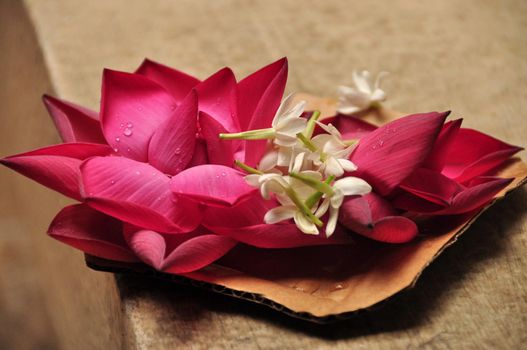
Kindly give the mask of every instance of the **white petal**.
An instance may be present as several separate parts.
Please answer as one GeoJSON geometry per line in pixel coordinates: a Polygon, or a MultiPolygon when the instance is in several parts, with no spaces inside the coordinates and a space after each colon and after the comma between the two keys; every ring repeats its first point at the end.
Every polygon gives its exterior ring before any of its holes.
{"type": "Polygon", "coordinates": [[[385,76],[389,75],[389,73],[385,71],[381,71],[377,76],[374,85],[374,89],[378,89],[380,88],[380,84],[382,80],[385,76]]]}
{"type": "Polygon", "coordinates": [[[325,198],[319,206],[314,214],[315,216],[320,218],[322,216],[326,213],[329,207],[330,203],[330,202],[329,198],[325,198]]]}
{"type": "Polygon", "coordinates": [[[260,161],[259,166],[258,164],[258,169],[264,172],[266,172],[270,170],[276,166],[277,165],[278,155],[278,150],[271,150],[264,154],[264,155],[260,161]]]}
{"type": "Polygon", "coordinates": [[[254,187],[258,187],[260,186],[259,179],[261,175],[257,174],[249,174],[244,177],[245,181],[250,185],[254,187]]]}
{"type": "Polygon", "coordinates": [[[330,199],[330,206],[335,209],[339,209],[342,204],[344,197],[343,193],[339,189],[335,189],[335,193],[330,199]]]}
{"type": "Polygon", "coordinates": [[[272,123],[272,127],[275,128],[278,123],[281,119],[284,114],[290,109],[290,106],[296,94],[292,93],[287,96],[287,97],[283,99],[276,113],[272,123]]]}
{"type": "Polygon", "coordinates": [[[294,150],[290,147],[279,147],[277,162],[278,167],[279,166],[284,166],[288,167],[293,156],[294,150]]]}
{"type": "Polygon", "coordinates": [[[285,112],[281,118],[281,120],[285,120],[300,119],[299,117],[301,116],[304,111],[306,105],[306,101],[301,100],[303,101],[300,101],[294,106],[285,112]]]}
{"type": "Polygon", "coordinates": [[[278,132],[276,132],[274,142],[277,145],[283,147],[291,148],[295,146],[297,144],[298,140],[295,133],[294,135],[286,133],[278,132]]]}
{"type": "Polygon", "coordinates": [[[277,132],[287,134],[296,137],[296,133],[297,134],[304,131],[307,123],[307,120],[304,118],[290,118],[283,121],[282,122],[281,120],[275,128],[277,132]]]}
{"type": "Polygon", "coordinates": [[[347,159],[341,158],[337,160],[338,161],[343,170],[347,172],[351,172],[357,170],[357,167],[354,163],[347,159]]]}
{"type": "Polygon", "coordinates": [[[338,107],[337,108],[337,112],[344,115],[350,115],[357,112],[361,110],[363,108],[361,108],[349,103],[339,103],[338,107]]]}
{"type": "Polygon", "coordinates": [[[298,173],[302,170],[302,167],[304,163],[305,153],[303,152],[301,153],[300,153],[295,157],[293,162],[290,165],[289,172],[293,172],[298,173]]]}
{"type": "Polygon", "coordinates": [[[344,196],[351,195],[364,195],[370,193],[372,189],[368,183],[362,179],[355,177],[346,177],[338,180],[334,183],[333,187],[341,191],[344,196]]]}
{"type": "Polygon", "coordinates": [[[333,175],[337,177],[343,176],[344,172],[344,171],[342,167],[338,161],[333,157],[328,157],[328,158],[325,163],[326,164],[325,169],[324,171],[327,176],[333,175]]]}
{"type": "Polygon", "coordinates": [[[325,233],[328,238],[334,233],[336,226],[338,218],[338,209],[332,208],[334,207],[330,207],[330,212],[327,224],[326,225],[325,233]]]}
{"type": "Polygon", "coordinates": [[[376,89],[371,96],[371,101],[373,102],[378,101],[376,102],[381,102],[386,100],[386,95],[384,91],[380,89],[376,89]]]}
{"type": "Polygon", "coordinates": [[[344,86],[342,85],[337,87],[337,94],[342,97],[345,98],[346,95],[356,93],[356,89],[355,89],[352,87],[344,86]]]}
{"type": "Polygon", "coordinates": [[[370,82],[369,81],[370,75],[368,71],[365,70],[359,73],[358,74],[355,70],[353,73],[353,79],[354,83],[358,89],[362,92],[366,94],[371,94],[370,82]]]}
{"type": "Polygon", "coordinates": [[[307,218],[299,211],[296,211],[294,216],[294,220],[296,225],[302,232],[307,234],[318,235],[319,231],[315,224],[313,223],[307,218]]]}
{"type": "Polygon", "coordinates": [[[297,209],[295,206],[279,206],[268,210],[264,217],[264,222],[267,224],[274,224],[281,221],[286,220],[293,218],[297,209]]]}

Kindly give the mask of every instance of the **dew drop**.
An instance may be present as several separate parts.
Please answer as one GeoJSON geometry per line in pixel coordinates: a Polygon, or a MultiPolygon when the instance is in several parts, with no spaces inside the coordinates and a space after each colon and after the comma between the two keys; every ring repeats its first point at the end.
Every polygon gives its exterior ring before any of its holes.
{"type": "Polygon", "coordinates": [[[140,171],[136,171],[135,174],[137,175],[141,175],[141,172],[140,171]]]}
{"type": "Polygon", "coordinates": [[[118,152],[118,149],[117,148],[113,148],[114,153],[115,152],[118,152]]]}
{"type": "Polygon", "coordinates": [[[115,140],[116,142],[120,142],[120,138],[118,137],[116,137],[115,140]]]}
{"type": "Polygon", "coordinates": [[[180,154],[181,153],[181,149],[178,147],[177,149],[176,147],[175,154],[180,154]]]}
{"type": "Polygon", "coordinates": [[[130,152],[132,150],[129,148],[127,148],[127,152],[130,152]]]}
{"type": "Polygon", "coordinates": [[[218,175],[214,176],[218,179],[221,177],[218,175]]]}
{"type": "Polygon", "coordinates": [[[124,127],[124,123],[120,123],[120,128],[123,128],[124,127]]]}
{"type": "Polygon", "coordinates": [[[116,183],[115,182],[114,180],[111,180],[111,183],[112,185],[116,183]]]}
{"type": "Polygon", "coordinates": [[[222,171],[221,176],[225,177],[227,175],[225,174],[227,173],[223,172],[222,171]]]}
{"type": "Polygon", "coordinates": [[[126,125],[127,128],[133,128],[133,124],[130,122],[129,121],[126,125]]]}
{"type": "Polygon", "coordinates": [[[332,286],[331,291],[336,291],[344,289],[347,286],[343,283],[336,283],[336,284],[332,286]]]}
{"type": "Polygon", "coordinates": [[[132,135],[133,134],[133,130],[130,128],[128,127],[123,130],[123,135],[127,136],[128,137],[132,135]]]}

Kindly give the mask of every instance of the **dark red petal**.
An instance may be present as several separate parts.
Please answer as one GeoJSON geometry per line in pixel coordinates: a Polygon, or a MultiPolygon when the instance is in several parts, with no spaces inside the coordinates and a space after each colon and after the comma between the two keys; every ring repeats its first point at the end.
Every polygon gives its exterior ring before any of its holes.
{"type": "Polygon", "coordinates": [[[350,159],[359,167],[355,174],[371,184],[375,191],[382,196],[387,195],[409,175],[422,164],[428,155],[443,124],[449,112],[441,113],[434,112],[430,113],[411,115],[396,120],[380,127],[362,138],[350,159]]]}
{"type": "Polygon", "coordinates": [[[446,176],[452,178],[459,182],[463,182],[477,176],[485,174],[499,166],[513,155],[523,149],[523,148],[507,144],[499,140],[475,130],[461,128],[452,142],[450,150],[446,159],[446,163],[442,172],[446,176]]]}
{"type": "Polygon", "coordinates": [[[101,258],[118,261],[131,262],[137,261],[137,259],[128,247],[122,235],[122,223],[118,220],[97,211],[84,204],[78,204],[69,206],[62,209],[53,220],[48,230],[48,234],[52,237],[58,240],[84,252],[101,258]]]}
{"type": "Polygon", "coordinates": [[[186,97],[190,90],[200,83],[198,79],[185,73],[148,59],[145,59],[136,71],[137,74],[143,75],[155,82],[167,90],[173,97],[178,104],[181,101],[186,97]]]}
{"type": "Polygon", "coordinates": [[[439,205],[450,205],[455,195],[465,189],[455,181],[435,171],[422,168],[414,171],[410,176],[406,178],[400,186],[403,189],[419,197],[439,205]]]}
{"type": "Polygon", "coordinates": [[[83,142],[107,144],[103,135],[97,113],[77,105],[48,95],[44,95],[43,100],[46,107],[53,120],[63,142],[83,142]]]}
{"type": "Polygon", "coordinates": [[[376,222],[373,228],[369,229],[364,229],[356,232],[366,237],[379,241],[389,243],[402,243],[410,241],[417,235],[418,231],[417,225],[411,220],[405,217],[399,216],[389,216],[383,218],[376,222]]]}
{"type": "MultiPolygon", "coordinates": [[[[432,150],[425,161],[423,162],[422,167],[438,171],[440,172],[443,168],[448,159],[449,154],[452,148],[454,139],[455,139],[459,131],[463,119],[458,119],[456,120],[450,121],[444,124],[442,129],[437,138],[432,150]]],[[[460,152],[458,150],[453,152],[460,152]]]]}

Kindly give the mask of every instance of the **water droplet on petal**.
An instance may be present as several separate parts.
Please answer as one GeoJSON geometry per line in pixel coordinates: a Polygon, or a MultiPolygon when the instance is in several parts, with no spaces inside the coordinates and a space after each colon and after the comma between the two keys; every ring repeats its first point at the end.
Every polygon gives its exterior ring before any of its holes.
{"type": "Polygon", "coordinates": [[[218,179],[221,177],[218,175],[214,176],[218,179]]]}
{"type": "Polygon", "coordinates": [[[128,137],[132,135],[133,134],[133,130],[130,128],[128,127],[123,130],[123,135],[127,136],[128,137]]]}
{"type": "Polygon", "coordinates": [[[224,178],[227,174],[225,172],[222,172],[221,174],[224,178]]]}
{"type": "Polygon", "coordinates": [[[130,152],[132,150],[129,148],[127,148],[127,152],[130,152]]]}
{"type": "Polygon", "coordinates": [[[175,154],[180,154],[181,153],[181,149],[178,147],[177,149],[176,147],[175,154]]]}
{"type": "Polygon", "coordinates": [[[115,182],[114,180],[111,180],[111,183],[112,185],[116,183],[115,182]]]}
{"type": "Polygon", "coordinates": [[[129,121],[126,125],[127,128],[133,128],[133,124],[130,122],[129,121]]]}
{"type": "Polygon", "coordinates": [[[113,148],[114,153],[115,152],[118,152],[118,149],[117,148],[113,148]]]}
{"type": "Polygon", "coordinates": [[[115,140],[116,142],[120,142],[120,138],[118,137],[116,137],[115,140]]]}
{"type": "Polygon", "coordinates": [[[177,107],[177,105],[171,105],[170,108],[173,112],[177,107]]]}
{"type": "Polygon", "coordinates": [[[135,173],[136,175],[140,175],[142,173],[140,171],[136,171],[135,173]]]}
{"type": "Polygon", "coordinates": [[[124,123],[120,123],[120,128],[123,128],[124,127],[124,123]]]}

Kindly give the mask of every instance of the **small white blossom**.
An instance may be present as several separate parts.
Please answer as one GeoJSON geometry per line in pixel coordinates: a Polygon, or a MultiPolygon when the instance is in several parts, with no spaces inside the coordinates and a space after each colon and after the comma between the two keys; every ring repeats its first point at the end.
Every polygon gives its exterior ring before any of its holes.
{"type": "Polygon", "coordinates": [[[294,94],[291,94],[283,100],[272,122],[272,128],[274,129],[275,133],[274,143],[280,146],[287,147],[295,146],[298,141],[296,135],[305,130],[307,122],[308,121],[300,116],[303,114],[306,102],[304,101],[299,102],[293,106],[294,94]]]}
{"type": "Polygon", "coordinates": [[[337,91],[339,98],[337,109],[338,112],[342,114],[349,115],[368,108],[372,106],[373,104],[382,102],[386,100],[386,94],[380,87],[381,79],[388,73],[384,72],[379,73],[376,78],[374,83],[372,84],[370,73],[365,70],[360,72],[353,71],[353,79],[354,87],[343,86],[339,86],[337,91]]]}

